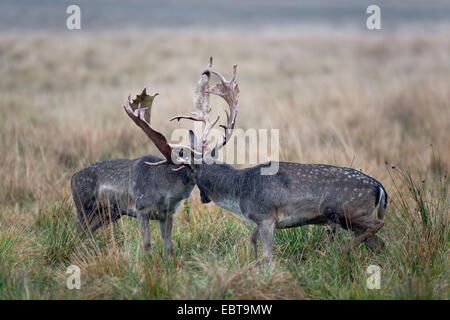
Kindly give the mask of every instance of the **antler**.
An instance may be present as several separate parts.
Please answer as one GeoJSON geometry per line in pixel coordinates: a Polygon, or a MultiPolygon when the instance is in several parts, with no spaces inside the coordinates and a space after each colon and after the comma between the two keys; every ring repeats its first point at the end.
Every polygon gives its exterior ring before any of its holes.
{"type": "MultiPolygon", "coordinates": [[[[209,72],[204,71],[201,75],[196,87],[193,95],[194,107],[194,111],[190,113],[190,116],[182,115],[176,116],[170,119],[170,121],[175,120],[179,120],[184,119],[202,122],[204,123],[204,127],[200,143],[199,147],[202,152],[208,149],[207,140],[210,131],[219,120],[221,116],[219,116],[213,121],[210,120],[209,115],[211,109],[209,106],[209,95],[206,93],[208,89],[209,80],[210,76],[209,72]]],[[[212,58],[211,58],[209,66],[210,67],[212,63],[212,58]]]]}
{"type": "Polygon", "coordinates": [[[214,150],[218,150],[224,146],[228,141],[232,134],[235,125],[235,121],[238,111],[238,103],[239,95],[240,91],[238,85],[235,80],[236,76],[237,65],[234,65],[232,75],[229,81],[226,80],[224,76],[220,73],[212,69],[211,66],[206,71],[216,74],[219,78],[222,81],[213,87],[206,90],[205,92],[209,94],[214,94],[220,96],[228,103],[229,113],[226,109],[224,110],[227,116],[227,125],[220,125],[225,131],[222,141],[216,144],[214,150]]]}
{"type": "Polygon", "coordinates": [[[191,156],[198,154],[202,155],[214,152],[223,147],[228,141],[231,136],[233,131],[238,110],[239,88],[235,80],[237,66],[234,64],[232,75],[229,81],[220,73],[212,68],[212,56],[208,66],[202,73],[195,89],[193,97],[194,103],[194,111],[187,115],[176,116],[169,120],[177,120],[186,119],[196,121],[200,121],[204,123],[204,127],[199,145],[194,147],[196,143],[191,140],[191,147],[183,145],[173,145],[168,143],[166,138],[159,132],[153,129],[145,118],[146,112],[149,108],[141,107],[141,101],[147,101],[150,108],[153,99],[157,94],[153,96],[147,96],[145,89],[132,103],[130,95],[124,107],[127,114],[144,132],[152,141],[166,159],[159,162],[146,164],[157,166],[165,163],[172,164],[180,164],[181,166],[172,170],[177,171],[182,169],[186,163],[174,150],[187,149],[191,152],[191,156]],[[207,142],[208,136],[212,128],[216,125],[220,118],[219,115],[214,121],[210,121],[209,114],[211,110],[209,106],[209,94],[214,94],[223,98],[228,103],[228,110],[225,109],[227,120],[226,125],[219,125],[225,129],[222,141],[218,142],[214,149],[209,149],[207,142]],[[216,75],[221,81],[209,89],[209,81],[211,73],[216,75]],[[145,99],[151,97],[150,101],[145,99]]]}
{"type": "MultiPolygon", "coordinates": [[[[161,153],[166,159],[161,161],[154,163],[147,162],[145,163],[153,166],[157,166],[163,164],[185,164],[184,160],[178,157],[174,162],[172,159],[172,154],[173,149],[168,143],[166,138],[159,132],[153,129],[150,125],[145,118],[145,113],[150,108],[141,108],[141,104],[139,101],[137,109],[133,110],[131,106],[131,96],[129,95],[125,105],[124,109],[129,117],[134,121],[137,126],[141,128],[144,132],[152,141],[161,153]]],[[[176,171],[181,170],[182,166],[173,170],[176,171]]],[[[144,88],[143,94],[146,94],[144,88]]]]}
{"type": "Polygon", "coordinates": [[[176,116],[169,120],[178,120],[185,119],[204,122],[205,126],[202,133],[200,149],[202,153],[220,149],[225,145],[231,136],[233,131],[238,110],[238,106],[239,90],[238,85],[235,80],[237,66],[234,64],[232,76],[229,81],[219,72],[213,69],[212,68],[212,56],[211,58],[208,67],[204,70],[196,87],[193,95],[194,105],[194,112],[191,112],[191,116],[176,116]],[[214,149],[208,149],[207,140],[210,131],[219,120],[220,116],[219,115],[215,121],[211,122],[209,118],[209,114],[211,110],[209,106],[209,94],[214,94],[222,97],[228,104],[229,111],[225,109],[225,112],[227,116],[227,121],[226,125],[219,125],[226,130],[221,142],[217,143],[214,149]],[[217,75],[221,82],[210,88],[208,87],[210,75],[212,73],[217,75]]]}

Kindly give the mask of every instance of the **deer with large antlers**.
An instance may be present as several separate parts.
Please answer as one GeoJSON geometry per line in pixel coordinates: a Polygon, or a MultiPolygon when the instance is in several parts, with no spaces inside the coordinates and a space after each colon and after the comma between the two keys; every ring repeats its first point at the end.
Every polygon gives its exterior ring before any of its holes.
{"type": "MultiPolygon", "coordinates": [[[[164,159],[151,155],[147,155],[136,159],[118,159],[94,163],[80,170],[73,175],[71,181],[72,194],[78,214],[79,223],[86,230],[92,232],[111,222],[115,222],[124,215],[137,217],[145,251],[151,247],[150,236],[149,219],[160,220],[160,229],[166,252],[171,255],[172,249],[172,242],[171,238],[173,219],[173,215],[183,199],[188,198],[195,186],[193,180],[188,176],[187,172],[174,170],[178,167],[170,163],[161,165],[164,159]],[[151,167],[147,164],[159,164],[151,167]]],[[[147,132],[152,129],[145,118],[150,112],[149,108],[142,108],[138,101],[153,101],[154,96],[149,96],[145,90],[132,101],[129,96],[126,106],[131,109],[131,105],[136,104],[135,109],[138,109],[145,124],[143,130],[147,132]]],[[[152,139],[160,140],[162,144],[167,143],[163,135],[151,135],[152,139]]]]}
{"type": "Polygon", "coordinates": [[[178,116],[171,119],[178,120],[185,119],[203,122],[204,128],[199,142],[190,130],[190,146],[170,146],[162,135],[150,127],[143,118],[139,110],[134,111],[128,107],[124,108],[128,115],[148,136],[166,158],[156,165],[168,163],[179,166],[176,170],[186,171],[200,190],[201,200],[204,204],[212,200],[221,208],[231,211],[256,225],[250,235],[253,257],[257,261],[257,238],[261,236],[263,261],[268,264],[272,257],[275,228],[287,228],[312,224],[337,224],[353,232],[355,237],[348,246],[348,250],[364,241],[372,250],[384,245],[384,241],[376,233],[384,224],[382,220],[385,212],[387,201],[387,194],[382,184],[373,178],[354,169],[321,164],[305,164],[285,162],[279,162],[278,171],[272,175],[262,175],[260,170],[270,165],[270,163],[244,169],[238,169],[228,164],[213,161],[217,156],[217,151],[229,141],[233,131],[238,110],[239,89],[236,80],[236,66],[234,66],[231,79],[227,80],[222,74],[212,69],[212,58],[209,65],[202,73],[194,93],[194,112],[187,116],[178,116]],[[220,120],[211,121],[208,116],[210,111],[209,102],[209,94],[221,96],[228,105],[226,126],[222,126],[225,130],[223,138],[211,148],[206,141],[211,128],[220,120]],[[217,75],[219,81],[214,87],[208,87],[211,74],[217,75]],[[184,150],[190,151],[190,158],[182,157],[184,150]],[[376,211],[377,219],[372,216],[376,211]]]}

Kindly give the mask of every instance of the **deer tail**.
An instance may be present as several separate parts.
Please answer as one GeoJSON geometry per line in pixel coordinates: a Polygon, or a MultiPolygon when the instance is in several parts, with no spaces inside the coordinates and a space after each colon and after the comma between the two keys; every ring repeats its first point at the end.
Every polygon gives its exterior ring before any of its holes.
{"type": "Polygon", "coordinates": [[[378,202],[375,210],[377,211],[377,218],[381,220],[383,220],[384,217],[387,204],[388,198],[387,194],[384,188],[381,185],[377,188],[379,188],[379,192],[378,202]]]}

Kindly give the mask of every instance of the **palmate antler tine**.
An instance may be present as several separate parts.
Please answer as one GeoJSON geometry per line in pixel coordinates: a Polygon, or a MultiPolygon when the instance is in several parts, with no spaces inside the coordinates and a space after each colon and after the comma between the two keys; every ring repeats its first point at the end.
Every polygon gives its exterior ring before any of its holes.
{"type": "Polygon", "coordinates": [[[237,65],[234,65],[232,75],[229,81],[227,81],[224,75],[218,71],[213,69],[212,68],[212,63],[213,59],[214,58],[210,57],[210,61],[208,67],[204,70],[202,74],[211,73],[215,74],[220,80],[223,83],[230,83],[235,81],[237,65]]]}
{"type": "Polygon", "coordinates": [[[210,150],[207,143],[207,139],[212,128],[216,125],[220,118],[220,116],[218,116],[215,121],[208,123],[205,127],[203,131],[201,140],[202,146],[202,150],[203,148],[204,152],[209,152],[210,150]]]}
{"type": "Polygon", "coordinates": [[[173,172],[177,172],[181,170],[186,167],[185,165],[181,165],[180,167],[172,169],[173,172]]]}
{"type": "Polygon", "coordinates": [[[186,145],[178,144],[169,144],[170,148],[171,146],[173,150],[177,150],[186,149],[198,155],[201,155],[201,152],[199,152],[186,145]]]}
{"type": "Polygon", "coordinates": [[[180,115],[179,116],[175,116],[168,120],[171,121],[175,120],[180,121],[182,119],[190,120],[194,121],[205,122],[205,120],[201,118],[196,118],[192,116],[180,115]]]}
{"type": "Polygon", "coordinates": [[[207,72],[215,74],[220,80],[222,83],[226,83],[227,81],[225,77],[219,72],[215,70],[210,67],[207,67],[209,68],[205,69],[204,73],[208,73],[207,72]]]}
{"type": "Polygon", "coordinates": [[[236,75],[237,69],[237,65],[234,65],[233,67],[232,76],[231,76],[230,80],[231,84],[233,82],[235,82],[236,75]]]}
{"type": "Polygon", "coordinates": [[[147,162],[146,160],[145,164],[152,166],[157,166],[168,163],[168,161],[166,160],[161,160],[163,161],[155,162],[147,162]]]}

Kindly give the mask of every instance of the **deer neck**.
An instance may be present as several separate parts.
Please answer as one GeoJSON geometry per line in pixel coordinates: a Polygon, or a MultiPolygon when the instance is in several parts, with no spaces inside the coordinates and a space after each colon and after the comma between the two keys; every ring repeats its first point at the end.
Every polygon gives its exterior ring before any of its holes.
{"type": "Polygon", "coordinates": [[[202,164],[197,167],[196,183],[200,190],[208,199],[214,201],[216,204],[225,209],[239,214],[239,209],[235,207],[237,206],[240,190],[241,170],[227,164],[216,164],[202,164]]]}

